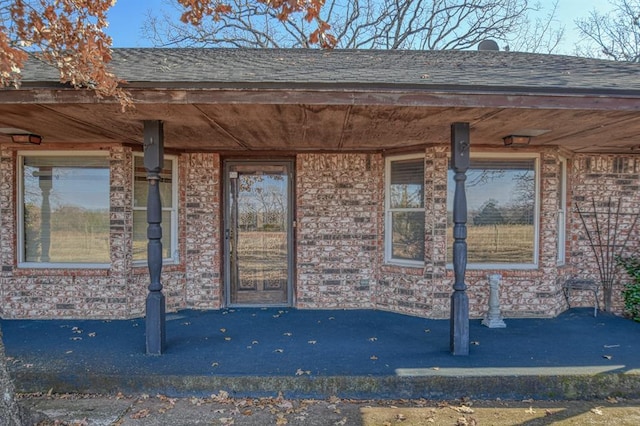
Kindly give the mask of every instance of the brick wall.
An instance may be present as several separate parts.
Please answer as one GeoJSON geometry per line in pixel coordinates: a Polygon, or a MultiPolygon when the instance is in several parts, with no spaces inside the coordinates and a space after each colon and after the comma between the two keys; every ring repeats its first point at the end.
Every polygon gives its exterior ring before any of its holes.
{"type": "Polygon", "coordinates": [[[180,186],[184,189],[184,234],[186,277],[186,306],[197,309],[216,309],[220,307],[222,302],[222,293],[220,231],[221,224],[220,185],[220,159],[218,154],[204,153],[187,154],[181,164],[184,171],[184,184],[180,186]]]}
{"type": "Polygon", "coordinates": [[[379,263],[379,253],[381,242],[379,223],[379,209],[382,202],[382,177],[383,161],[381,155],[371,154],[299,154],[297,158],[296,192],[297,196],[297,256],[296,260],[297,286],[295,290],[297,306],[301,308],[373,308],[377,285],[376,274],[379,263]]]}
{"type": "MultiPolygon", "coordinates": [[[[572,167],[573,180],[572,185],[573,199],[579,209],[585,213],[585,220],[595,238],[594,202],[601,228],[601,239],[604,244],[615,242],[618,247],[613,252],[625,255],[637,255],[640,231],[640,222],[631,228],[636,217],[640,212],[640,157],[636,155],[577,155],[573,158],[572,167]],[[628,237],[631,229],[631,235],[624,251],[621,246],[628,237]],[[618,215],[618,203],[620,203],[620,209],[618,215]],[[611,218],[608,224],[607,217],[611,218]]],[[[568,255],[574,272],[582,276],[599,280],[597,262],[575,204],[570,208],[571,220],[568,237],[571,243],[568,255]]],[[[623,286],[629,279],[624,271],[620,271],[615,277],[612,293],[612,307],[614,312],[619,313],[623,312],[623,302],[621,293],[623,286]]],[[[581,296],[587,299],[583,304],[590,303],[590,294],[576,294],[578,301],[581,296]]]]}
{"type": "MultiPolygon", "coordinates": [[[[447,243],[446,212],[448,146],[425,147],[425,267],[404,267],[384,264],[384,157],[379,154],[299,154],[296,158],[296,247],[295,306],[300,308],[345,309],[380,309],[433,318],[447,318],[454,274],[446,266],[447,243]]],[[[16,249],[16,150],[5,147],[0,148],[0,314],[4,318],[125,318],[143,315],[148,283],[147,266],[134,264],[131,257],[132,217],[132,150],[127,147],[111,146],[109,150],[111,169],[110,221],[111,266],[107,269],[63,269],[17,268],[16,249]]],[[[557,266],[557,221],[560,150],[545,147],[540,153],[540,201],[539,268],[527,270],[466,270],[471,317],[480,319],[488,308],[488,274],[502,273],[500,297],[504,317],[553,317],[566,308],[560,284],[567,276],[577,273],[585,277],[599,278],[594,256],[574,205],[568,207],[566,266],[557,266]]],[[[218,309],[223,305],[221,266],[221,158],[215,153],[192,153],[179,156],[179,264],[163,266],[162,281],[169,311],[187,308],[218,309]]],[[[622,202],[617,226],[622,237],[631,225],[640,204],[640,157],[577,155],[569,161],[569,198],[577,201],[581,209],[592,210],[592,199],[602,212],[611,200],[616,211],[618,200],[622,202]]],[[[615,283],[613,305],[615,313],[622,313],[621,286],[626,279],[623,273],[615,283]]],[[[574,305],[593,306],[590,293],[575,293],[572,301],[574,305]]],[[[637,226],[624,253],[638,252],[637,226]]]]}

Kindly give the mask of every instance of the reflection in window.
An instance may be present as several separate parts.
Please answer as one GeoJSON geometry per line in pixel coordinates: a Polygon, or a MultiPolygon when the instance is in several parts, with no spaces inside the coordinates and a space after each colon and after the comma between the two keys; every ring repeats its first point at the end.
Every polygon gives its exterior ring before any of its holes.
{"type": "MultiPolygon", "coordinates": [[[[147,207],[148,187],[147,174],[142,156],[136,155],[134,159],[134,191],[133,198],[134,202],[133,223],[133,261],[142,261],[147,259],[147,207]]],[[[162,240],[163,258],[167,260],[174,260],[172,253],[177,253],[174,238],[174,233],[177,226],[176,201],[174,195],[174,158],[164,159],[160,177],[159,188],[162,206],[162,240]]]]}
{"type": "MultiPolygon", "coordinates": [[[[467,232],[468,264],[535,264],[536,196],[535,158],[515,159],[499,159],[477,158],[471,160],[470,167],[467,172],[466,188],[468,211],[467,232]]],[[[448,179],[447,209],[449,248],[453,243],[453,199],[455,184],[453,180],[454,172],[450,169],[448,179]]],[[[448,250],[447,261],[452,263],[452,251],[448,250]]]]}
{"type": "Polygon", "coordinates": [[[386,257],[388,261],[395,261],[424,262],[424,233],[425,229],[424,206],[424,160],[422,156],[417,158],[397,159],[388,160],[387,197],[387,208],[386,257]]]}
{"type": "Polygon", "coordinates": [[[107,157],[28,156],[23,158],[22,177],[22,187],[23,217],[22,224],[23,246],[22,261],[41,263],[110,263],[109,246],[109,162],[107,157]]]}

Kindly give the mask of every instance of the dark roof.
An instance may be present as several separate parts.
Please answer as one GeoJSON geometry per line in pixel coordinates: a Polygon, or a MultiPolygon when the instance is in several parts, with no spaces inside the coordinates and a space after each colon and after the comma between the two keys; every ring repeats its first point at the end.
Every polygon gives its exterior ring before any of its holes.
{"type": "MultiPolygon", "coordinates": [[[[580,92],[617,91],[640,92],[640,64],[573,57],[512,52],[478,51],[318,50],[296,49],[248,49],[128,48],[114,50],[112,65],[118,76],[131,84],[155,87],[198,86],[216,87],[305,86],[387,87],[417,87],[425,89],[436,87],[470,87],[497,90],[512,88],[524,88],[536,91],[580,92]]],[[[23,71],[23,82],[56,83],[58,79],[55,69],[32,60],[23,71]]]]}

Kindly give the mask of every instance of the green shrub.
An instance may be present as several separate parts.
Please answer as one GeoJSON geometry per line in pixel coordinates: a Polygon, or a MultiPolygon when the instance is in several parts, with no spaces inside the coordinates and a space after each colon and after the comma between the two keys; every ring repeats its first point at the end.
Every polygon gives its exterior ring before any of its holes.
{"type": "Polygon", "coordinates": [[[635,321],[640,322],[640,259],[632,257],[624,258],[617,255],[616,260],[617,264],[623,268],[628,274],[632,278],[632,282],[625,284],[623,291],[623,295],[625,306],[625,312],[635,321]]]}

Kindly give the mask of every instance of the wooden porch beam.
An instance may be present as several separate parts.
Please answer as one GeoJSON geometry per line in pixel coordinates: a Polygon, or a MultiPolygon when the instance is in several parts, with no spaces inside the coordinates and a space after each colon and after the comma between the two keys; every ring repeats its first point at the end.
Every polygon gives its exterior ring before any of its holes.
{"type": "MultiPolygon", "coordinates": [[[[376,105],[442,107],[472,107],[505,108],[612,111],[640,111],[640,93],[614,93],[608,94],[568,93],[504,92],[461,90],[442,91],[419,89],[414,90],[398,89],[321,90],[299,89],[219,89],[215,88],[189,89],[145,89],[129,88],[135,103],[142,104],[298,104],[321,105],[376,105]]],[[[78,90],[58,89],[43,89],[21,90],[6,89],[0,92],[0,104],[23,104],[27,103],[42,104],[71,103],[81,104],[116,103],[113,99],[98,100],[91,92],[78,90]]]]}

